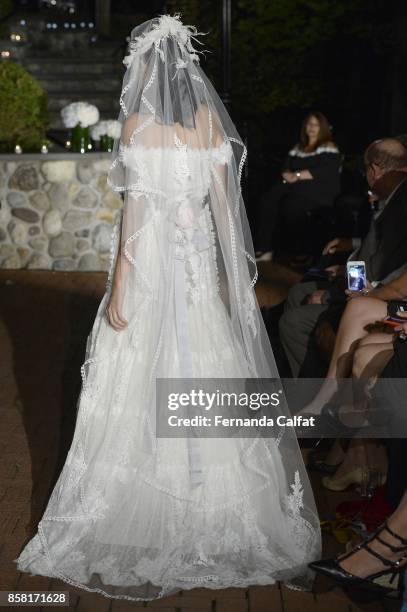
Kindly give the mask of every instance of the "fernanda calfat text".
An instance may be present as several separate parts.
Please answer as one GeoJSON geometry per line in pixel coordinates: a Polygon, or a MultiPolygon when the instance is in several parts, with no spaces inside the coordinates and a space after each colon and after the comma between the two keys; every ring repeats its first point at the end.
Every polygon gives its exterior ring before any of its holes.
{"type": "Polygon", "coordinates": [[[300,415],[289,417],[284,415],[280,415],[275,418],[266,416],[249,418],[235,417],[225,417],[218,415],[211,417],[200,415],[188,418],[171,415],[168,419],[169,426],[174,427],[266,427],[315,427],[315,416],[307,417],[300,415]]]}

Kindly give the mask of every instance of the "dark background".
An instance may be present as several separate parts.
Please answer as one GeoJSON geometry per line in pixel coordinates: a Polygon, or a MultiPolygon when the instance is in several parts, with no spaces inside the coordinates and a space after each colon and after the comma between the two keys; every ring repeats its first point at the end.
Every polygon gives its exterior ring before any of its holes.
{"type": "MultiPolygon", "coordinates": [[[[288,148],[296,142],[302,119],[309,110],[317,109],[326,114],[333,128],[334,137],[344,155],[344,164],[350,175],[361,170],[360,157],[367,144],[377,138],[407,132],[407,2],[393,0],[232,0],[231,49],[231,114],[241,133],[249,143],[249,193],[251,201],[256,200],[272,177],[277,175],[288,148]]],[[[155,3],[120,0],[114,3],[113,13],[144,5],[149,18],[164,10],[172,11],[181,10],[185,23],[193,23],[202,31],[209,32],[205,42],[210,52],[201,63],[220,91],[222,87],[221,42],[222,2],[218,0],[155,3]]]]}
{"type": "MultiPolygon", "coordinates": [[[[287,151],[297,140],[301,122],[308,110],[317,109],[326,114],[333,128],[334,137],[344,155],[344,166],[355,177],[359,176],[361,155],[368,142],[386,135],[398,135],[407,130],[407,1],[397,0],[232,0],[231,41],[231,71],[230,112],[249,149],[245,191],[248,202],[256,201],[272,177],[277,176],[281,162],[287,151]]],[[[183,22],[195,24],[200,31],[208,32],[204,45],[209,51],[200,63],[218,88],[222,92],[222,0],[112,0],[110,4],[110,30],[104,37],[123,42],[135,25],[164,12],[182,12],[183,22]]],[[[94,18],[97,0],[77,0],[77,12],[94,18]]],[[[19,8],[31,13],[46,10],[39,0],[17,0],[19,8]]]]}

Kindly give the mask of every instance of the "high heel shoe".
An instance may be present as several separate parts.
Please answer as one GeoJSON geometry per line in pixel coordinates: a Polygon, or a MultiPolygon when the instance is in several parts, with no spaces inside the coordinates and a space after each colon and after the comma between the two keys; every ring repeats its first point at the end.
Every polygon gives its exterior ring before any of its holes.
{"type": "Polygon", "coordinates": [[[315,417],[315,434],[317,438],[317,442],[315,446],[317,446],[327,439],[331,439],[344,438],[349,439],[355,436],[358,430],[357,428],[349,427],[340,421],[339,414],[338,414],[340,406],[332,401],[330,401],[323,406],[319,415],[312,412],[302,411],[300,413],[304,418],[315,417]]]}
{"type": "Polygon", "coordinates": [[[400,579],[396,588],[393,587],[395,578],[405,571],[405,562],[407,558],[407,539],[400,536],[391,529],[386,522],[369,537],[363,542],[359,544],[349,552],[332,559],[323,560],[310,563],[309,567],[316,572],[326,576],[334,580],[345,588],[353,588],[367,590],[379,595],[387,595],[396,591],[400,591],[400,579]],[[380,560],[388,568],[369,575],[365,578],[361,578],[347,571],[340,566],[340,562],[348,558],[360,549],[364,549],[370,554],[380,560]],[[401,553],[401,556],[395,561],[390,560],[368,546],[375,539],[390,549],[392,553],[401,553]],[[383,531],[387,531],[390,535],[402,544],[401,546],[393,546],[382,539],[380,535],[383,531]],[[383,584],[383,580],[387,577],[389,578],[388,585],[383,584]],[[381,582],[374,582],[379,579],[381,582]]]}
{"type": "Polygon", "coordinates": [[[332,491],[345,491],[348,487],[358,485],[362,485],[365,476],[363,472],[364,468],[359,466],[348,472],[341,477],[337,478],[326,476],[322,478],[322,483],[325,488],[332,491]]]}
{"type": "Polygon", "coordinates": [[[369,496],[368,493],[384,484],[386,480],[386,474],[381,472],[376,475],[377,470],[371,470],[367,467],[358,466],[338,479],[328,476],[322,477],[322,484],[326,489],[339,492],[344,491],[351,486],[359,486],[364,497],[369,496]]]}
{"type": "Polygon", "coordinates": [[[339,411],[340,407],[337,403],[331,402],[327,402],[323,407],[321,411],[322,422],[324,427],[326,427],[328,431],[332,431],[336,432],[337,436],[340,437],[350,438],[355,436],[359,428],[351,427],[346,425],[340,420],[339,411]]]}
{"type": "Polygon", "coordinates": [[[308,469],[319,472],[326,475],[333,475],[342,463],[334,464],[336,465],[326,463],[324,460],[318,459],[312,459],[307,465],[308,469]]]}
{"type": "Polygon", "coordinates": [[[323,459],[319,458],[321,450],[325,450],[325,454],[329,455],[333,444],[326,444],[329,440],[326,438],[318,438],[315,443],[313,449],[310,453],[306,467],[311,470],[319,472],[325,475],[333,475],[341,464],[345,455],[345,454],[342,448],[342,459],[335,464],[328,463],[323,459]]]}

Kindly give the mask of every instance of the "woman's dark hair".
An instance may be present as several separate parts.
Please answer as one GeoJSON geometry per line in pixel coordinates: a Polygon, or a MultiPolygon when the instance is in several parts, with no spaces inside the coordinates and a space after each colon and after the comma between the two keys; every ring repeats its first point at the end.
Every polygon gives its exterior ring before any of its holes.
{"type": "MultiPolygon", "coordinates": [[[[177,68],[177,60],[183,59],[176,40],[169,36],[164,43],[166,46],[166,62],[162,61],[160,57],[157,58],[155,79],[158,81],[157,98],[154,102],[156,116],[156,120],[168,124],[180,123],[183,127],[190,128],[196,127],[195,122],[195,117],[198,107],[205,102],[203,92],[201,94],[198,87],[193,85],[192,80],[188,71],[181,68],[177,68]],[[171,98],[172,106],[170,115],[166,101],[171,98]]],[[[153,62],[150,62],[151,72],[153,69],[153,62]]],[[[148,53],[155,53],[154,48],[148,53]]],[[[142,92],[141,90],[138,95],[141,96],[142,92]]]]}
{"type": "Polygon", "coordinates": [[[322,145],[333,141],[330,124],[325,116],[319,111],[313,111],[308,114],[303,121],[301,128],[299,145],[301,150],[313,151],[322,145]],[[306,131],[307,124],[310,118],[314,117],[318,120],[320,127],[319,134],[316,143],[310,149],[309,144],[309,140],[306,131]]]}

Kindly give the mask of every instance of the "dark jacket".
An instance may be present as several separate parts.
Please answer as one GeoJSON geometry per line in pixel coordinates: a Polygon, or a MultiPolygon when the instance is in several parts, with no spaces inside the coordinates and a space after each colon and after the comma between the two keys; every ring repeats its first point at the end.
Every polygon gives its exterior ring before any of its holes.
{"type": "MultiPolygon", "coordinates": [[[[359,249],[352,255],[352,259],[365,261],[366,267],[366,276],[369,281],[381,281],[407,263],[407,172],[394,171],[388,173],[374,185],[374,190],[383,199],[390,195],[391,196],[380,215],[372,221],[370,228],[359,249]]],[[[332,305],[338,304],[338,309],[332,308],[327,317],[335,329],[338,325],[346,300],[344,291],[347,287],[346,279],[338,278],[333,282],[327,284],[326,288],[329,295],[328,300],[332,305]]]]}
{"type": "Polygon", "coordinates": [[[407,173],[403,172],[390,173],[398,183],[395,191],[378,217],[372,221],[372,226],[354,258],[366,261],[367,278],[372,281],[381,281],[388,275],[407,263],[407,173]]]}
{"type": "Polygon", "coordinates": [[[340,180],[341,156],[337,148],[332,146],[319,146],[316,151],[311,153],[305,153],[300,150],[297,145],[289,153],[283,165],[283,170],[289,170],[293,172],[308,169],[314,178],[311,180],[303,180],[287,185],[290,195],[297,196],[316,202],[321,206],[331,206],[340,192],[340,180]]]}

